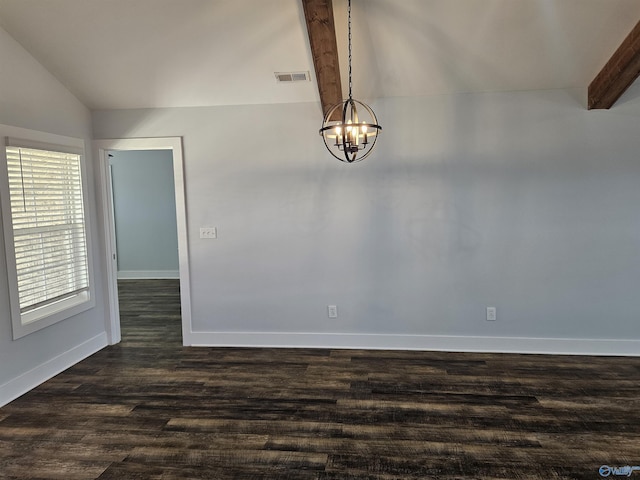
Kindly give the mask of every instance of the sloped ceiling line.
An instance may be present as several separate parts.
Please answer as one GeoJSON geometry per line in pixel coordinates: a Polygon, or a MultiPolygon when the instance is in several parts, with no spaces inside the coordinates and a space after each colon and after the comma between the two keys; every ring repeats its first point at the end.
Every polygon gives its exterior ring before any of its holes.
{"type": "Polygon", "coordinates": [[[620,97],[634,82],[640,74],[640,23],[639,21],[588,87],[588,109],[610,109],[620,97]]]}

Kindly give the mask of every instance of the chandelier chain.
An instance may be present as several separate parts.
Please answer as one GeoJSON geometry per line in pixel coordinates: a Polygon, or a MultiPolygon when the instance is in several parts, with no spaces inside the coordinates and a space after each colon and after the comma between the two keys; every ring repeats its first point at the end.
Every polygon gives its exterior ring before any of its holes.
{"type": "Polygon", "coordinates": [[[349,82],[348,86],[349,90],[349,99],[352,99],[352,44],[351,21],[351,0],[348,0],[348,78],[349,82]]]}

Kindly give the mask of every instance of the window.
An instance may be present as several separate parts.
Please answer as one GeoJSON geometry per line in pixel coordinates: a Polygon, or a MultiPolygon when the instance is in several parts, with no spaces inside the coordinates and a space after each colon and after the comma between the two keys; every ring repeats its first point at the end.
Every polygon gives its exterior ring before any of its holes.
{"type": "Polygon", "coordinates": [[[11,225],[8,229],[5,220],[5,236],[10,277],[15,271],[15,277],[10,279],[14,333],[15,339],[82,311],[90,307],[90,275],[82,168],[82,149],[49,145],[43,146],[7,138],[6,155],[6,168],[11,225]]]}

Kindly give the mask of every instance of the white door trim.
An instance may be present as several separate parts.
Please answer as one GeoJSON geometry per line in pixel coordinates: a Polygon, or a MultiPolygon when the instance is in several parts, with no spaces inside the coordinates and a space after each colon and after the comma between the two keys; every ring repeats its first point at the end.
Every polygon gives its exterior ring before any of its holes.
{"type": "Polygon", "coordinates": [[[94,154],[98,160],[98,180],[100,187],[100,206],[104,231],[105,259],[107,267],[106,304],[107,331],[109,344],[117,344],[121,339],[117,284],[117,268],[115,234],[115,227],[113,215],[113,204],[111,178],[107,151],[113,150],[171,150],[173,155],[173,165],[175,192],[180,284],[181,308],[183,343],[188,339],[191,331],[191,315],[189,261],[184,174],[184,164],[181,137],[164,137],[162,138],[144,138],[97,140],[93,141],[94,149],[94,154]]]}

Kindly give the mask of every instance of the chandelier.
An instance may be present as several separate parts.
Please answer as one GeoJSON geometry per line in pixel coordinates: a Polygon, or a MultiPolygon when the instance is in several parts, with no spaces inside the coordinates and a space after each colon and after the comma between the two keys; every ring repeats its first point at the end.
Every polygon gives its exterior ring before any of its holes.
{"type": "Polygon", "coordinates": [[[358,162],[368,157],[373,150],[379,133],[382,129],[372,109],[362,102],[352,99],[352,45],[351,22],[351,0],[348,0],[348,80],[349,94],[348,99],[335,105],[328,110],[324,118],[322,127],[318,132],[323,138],[326,147],[333,156],[342,162],[351,163],[358,162]]]}

